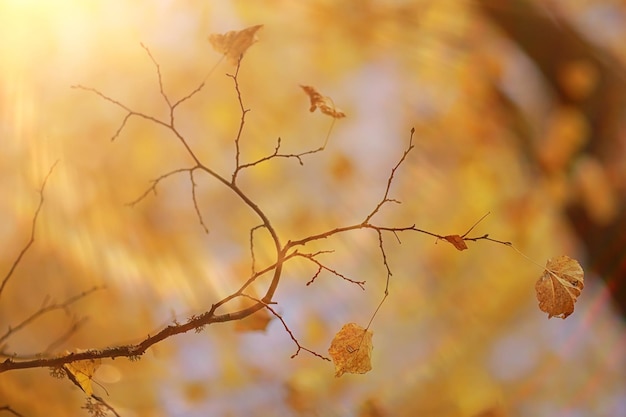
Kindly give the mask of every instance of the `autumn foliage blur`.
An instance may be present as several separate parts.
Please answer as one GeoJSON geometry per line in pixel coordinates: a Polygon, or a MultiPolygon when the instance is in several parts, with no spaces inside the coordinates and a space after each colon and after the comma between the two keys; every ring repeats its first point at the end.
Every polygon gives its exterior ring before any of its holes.
{"type": "Polygon", "coordinates": [[[195,323],[200,334],[182,332],[150,346],[138,361],[104,359],[96,365],[71,360],[61,368],[70,381],[50,379],[48,368],[0,373],[0,413],[33,416],[104,412],[125,415],[411,415],[456,416],[553,415],[561,411],[591,415],[619,414],[624,388],[623,324],[612,309],[624,305],[624,153],[622,105],[623,45],[609,37],[592,39],[584,22],[604,2],[423,1],[413,2],[275,2],[278,10],[255,3],[89,5],[71,1],[38,8],[10,0],[0,6],[3,46],[0,58],[1,183],[3,219],[1,276],[13,266],[30,234],[40,190],[46,198],[38,217],[35,239],[0,293],[0,322],[2,361],[23,361],[136,344],[168,329],[195,323]],[[271,235],[232,189],[192,168],[199,160],[239,189],[265,213],[280,236],[302,245],[285,266],[276,295],[264,298],[271,278],[247,279],[277,261],[271,235]],[[234,323],[200,326],[204,313],[242,287],[248,285],[224,315],[261,305],[256,313],[234,323]],[[375,336],[357,342],[345,336],[330,342],[345,323],[369,324],[375,336]],[[375,224],[398,230],[355,229],[316,240],[306,238],[368,220],[376,207],[375,224]],[[333,366],[317,357],[328,353],[343,360],[335,373],[350,372],[351,354],[355,353],[357,375],[333,379],[333,366]],[[145,117],[128,117],[128,109],[171,123],[194,151],[195,161],[170,128],[145,117]],[[17,332],[14,324],[49,306],[57,306],[17,332]],[[569,254],[596,273],[583,279],[580,269],[559,254],[569,254]],[[97,393],[112,409],[84,402],[86,391],[97,393]],[[469,236],[460,234],[490,211],[469,236]],[[545,268],[523,258],[540,261],[551,258],[545,268]],[[41,183],[58,159],[44,189],[41,183]]]}

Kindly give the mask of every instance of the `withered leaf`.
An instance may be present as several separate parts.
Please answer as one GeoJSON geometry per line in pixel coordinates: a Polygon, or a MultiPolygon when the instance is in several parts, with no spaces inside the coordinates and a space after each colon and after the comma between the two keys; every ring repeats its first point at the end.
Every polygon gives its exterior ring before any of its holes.
{"type": "Polygon", "coordinates": [[[230,31],[223,34],[213,34],[209,35],[208,39],[213,49],[220,53],[224,54],[231,64],[236,65],[239,59],[247,50],[251,45],[258,41],[257,31],[263,27],[263,25],[255,25],[239,31],[230,31]]]}
{"type": "Polygon", "coordinates": [[[371,356],[373,348],[372,339],[373,333],[354,323],[348,323],[336,334],[332,341],[328,351],[335,365],[335,376],[339,377],[345,373],[356,373],[361,374],[366,373],[372,369],[371,362],[371,356]]]}
{"type": "Polygon", "coordinates": [[[461,236],[457,235],[447,235],[449,236],[444,236],[444,239],[453,245],[457,250],[462,251],[468,249],[468,247],[465,241],[461,236]]]}
{"type": "Polygon", "coordinates": [[[574,305],[584,287],[584,271],[580,265],[576,260],[563,255],[548,260],[544,271],[542,275],[536,283],[535,288],[540,310],[547,313],[550,318],[554,316],[559,317],[564,319],[574,311],[574,305]]]}
{"type": "Polygon", "coordinates": [[[91,382],[92,378],[95,372],[101,363],[101,359],[89,359],[87,360],[82,360],[69,363],[66,364],[62,367],[69,379],[90,397],[93,393],[91,382]]]}
{"type": "Polygon", "coordinates": [[[321,95],[313,86],[300,85],[301,87],[309,97],[310,101],[310,112],[314,112],[318,107],[322,113],[330,116],[334,118],[342,118],[346,116],[341,110],[335,108],[334,104],[331,98],[321,95]]]}

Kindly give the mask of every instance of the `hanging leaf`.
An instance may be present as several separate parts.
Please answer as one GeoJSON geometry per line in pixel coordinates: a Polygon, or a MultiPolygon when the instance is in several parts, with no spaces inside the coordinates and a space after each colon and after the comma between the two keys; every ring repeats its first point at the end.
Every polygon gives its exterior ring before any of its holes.
{"type": "Polygon", "coordinates": [[[345,373],[356,373],[361,374],[366,373],[372,369],[371,362],[371,355],[373,348],[372,340],[373,334],[371,331],[365,329],[354,323],[348,323],[336,334],[332,341],[328,351],[335,365],[335,376],[339,377],[345,373]]]}
{"type": "Polygon", "coordinates": [[[540,310],[548,313],[549,318],[556,316],[564,319],[574,311],[574,305],[577,299],[584,287],[584,271],[577,261],[566,256],[560,256],[547,261],[546,268],[542,275],[536,283],[535,288],[540,310]]]}
{"type": "Polygon", "coordinates": [[[95,372],[101,363],[101,359],[89,359],[87,360],[76,361],[63,365],[63,369],[70,380],[90,397],[93,393],[91,382],[92,378],[95,372]]]}
{"type": "Polygon", "coordinates": [[[310,86],[301,85],[301,87],[309,97],[310,101],[310,112],[312,112],[319,108],[321,112],[334,118],[342,118],[346,116],[341,110],[335,108],[334,104],[331,98],[321,95],[314,87],[310,86]]]}
{"type": "Polygon", "coordinates": [[[453,245],[457,250],[462,251],[468,249],[468,247],[465,241],[461,236],[457,235],[447,235],[449,236],[444,236],[444,239],[453,245]]]}
{"type": "Polygon", "coordinates": [[[230,31],[223,34],[211,34],[208,38],[209,42],[214,50],[225,55],[230,64],[236,65],[241,56],[243,56],[249,47],[253,44],[258,41],[257,32],[264,25],[255,25],[239,31],[230,31]]]}

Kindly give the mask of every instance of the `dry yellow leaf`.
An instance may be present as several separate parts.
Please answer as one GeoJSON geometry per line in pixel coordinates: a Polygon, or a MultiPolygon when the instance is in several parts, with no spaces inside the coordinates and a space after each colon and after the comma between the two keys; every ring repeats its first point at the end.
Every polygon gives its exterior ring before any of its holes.
{"type": "Polygon", "coordinates": [[[564,319],[574,311],[574,305],[577,299],[584,287],[584,271],[577,261],[566,256],[560,256],[547,261],[546,268],[541,276],[536,283],[535,287],[540,309],[548,314],[550,318],[554,316],[559,317],[564,319]]]}
{"type": "Polygon", "coordinates": [[[356,373],[361,374],[366,373],[372,369],[371,362],[371,356],[373,348],[372,339],[373,333],[354,323],[348,323],[336,334],[332,341],[328,351],[335,365],[335,376],[339,377],[345,373],[356,373]]]}
{"type": "Polygon", "coordinates": [[[310,101],[310,112],[312,112],[319,108],[321,112],[334,118],[342,118],[346,116],[341,110],[335,108],[334,104],[331,98],[321,95],[314,87],[310,86],[301,85],[301,87],[309,97],[310,101]]]}
{"type": "Polygon", "coordinates": [[[241,56],[243,56],[249,47],[253,44],[258,41],[257,32],[264,25],[255,25],[239,31],[230,31],[223,34],[213,34],[209,35],[208,39],[213,49],[220,53],[224,54],[231,64],[236,65],[241,56]]]}
{"type": "Polygon", "coordinates": [[[91,383],[92,378],[95,372],[101,363],[101,359],[90,359],[86,360],[76,361],[63,365],[63,369],[69,379],[89,396],[93,395],[93,391],[91,383]]]}

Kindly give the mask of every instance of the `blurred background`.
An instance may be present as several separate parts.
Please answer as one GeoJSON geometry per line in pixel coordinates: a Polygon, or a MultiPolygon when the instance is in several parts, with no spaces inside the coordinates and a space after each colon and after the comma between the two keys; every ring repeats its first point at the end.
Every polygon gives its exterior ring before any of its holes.
{"type": "MultiPolygon", "coordinates": [[[[140,44],[144,43],[160,66],[164,91],[173,102],[189,94],[217,64],[200,93],[177,108],[175,124],[202,161],[229,178],[234,165],[234,140],[241,116],[231,78],[234,68],[208,45],[207,35],[263,24],[258,41],[245,55],[239,75],[244,104],[250,109],[241,141],[241,159],[247,163],[272,153],[280,136],[284,152],[298,153],[321,146],[332,121],[324,114],[308,112],[308,99],[298,84],[314,85],[348,115],[335,124],[326,150],[298,162],[281,158],[241,173],[241,186],[268,215],[284,241],[362,221],[382,197],[390,171],[408,144],[410,128],[415,127],[415,148],[396,175],[390,196],[403,202],[386,206],[373,219],[382,226],[416,226],[440,234],[462,234],[488,211],[474,232],[509,241],[540,265],[561,254],[579,259],[585,270],[585,288],[568,320],[549,319],[538,309],[533,287],[542,270],[507,247],[479,241],[463,252],[422,234],[384,235],[391,276],[390,295],[373,322],[373,371],[335,379],[333,365],[303,352],[290,360],[296,348],[277,319],[260,332],[235,323],[208,326],[202,333],[177,336],[154,346],[139,362],[105,360],[93,379],[106,388],[95,388],[122,416],[571,416],[626,416],[626,289],[626,106],[626,1],[609,0],[226,1],[112,1],[104,2],[3,0],[0,5],[0,274],[3,278],[28,239],[41,183],[53,163],[59,161],[49,180],[34,242],[0,298],[0,333],[37,311],[46,298],[60,302],[95,285],[107,285],[63,311],[50,312],[4,342],[2,353],[29,357],[42,351],[80,320],[80,326],[54,352],[137,342],[173,320],[183,321],[237,289],[250,272],[249,230],[259,222],[227,189],[206,176],[196,176],[198,204],[210,233],[205,235],[194,211],[188,175],[172,176],[159,184],[158,193],[129,208],[157,176],[193,163],[170,131],[138,118],[130,118],[118,138],[111,142],[126,113],[118,107],[71,85],[93,87],[136,111],[167,121],[168,108],[160,93],[155,67],[140,44]]],[[[303,261],[290,262],[275,298],[277,309],[301,344],[324,355],[334,334],[348,321],[366,325],[382,297],[386,274],[375,234],[361,230],[311,245],[308,250],[334,250],[320,261],[354,280],[366,280],[365,290],[324,272],[308,287],[316,267],[303,261]]],[[[0,402],[29,417],[86,415],[83,393],[67,381],[49,378],[47,368],[0,374],[0,402]]],[[[258,265],[271,263],[272,247],[261,232],[255,242],[258,265]]],[[[267,282],[260,280],[254,290],[263,295],[267,282]]]]}

